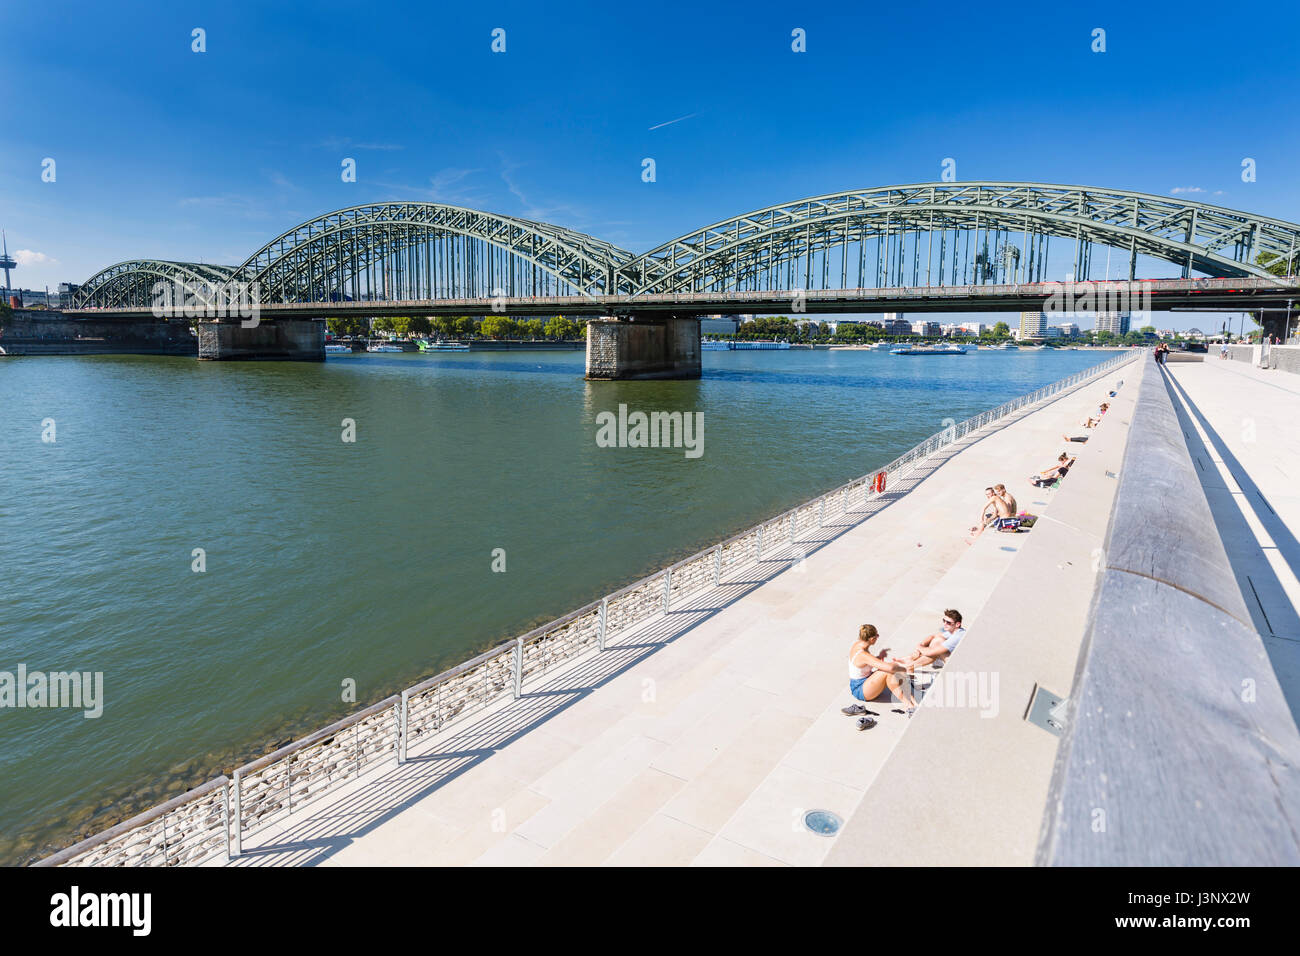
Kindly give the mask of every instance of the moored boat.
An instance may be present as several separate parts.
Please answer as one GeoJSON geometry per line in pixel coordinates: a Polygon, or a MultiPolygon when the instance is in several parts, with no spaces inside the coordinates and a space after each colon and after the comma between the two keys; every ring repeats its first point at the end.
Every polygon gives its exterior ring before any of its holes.
{"type": "Polygon", "coordinates": [[[960,346],[951,345],[939,347],[922,346],[918,347],[907,347],[891,349],[891,354],[898,355],[966,355],[966,349],[960,346]]]}

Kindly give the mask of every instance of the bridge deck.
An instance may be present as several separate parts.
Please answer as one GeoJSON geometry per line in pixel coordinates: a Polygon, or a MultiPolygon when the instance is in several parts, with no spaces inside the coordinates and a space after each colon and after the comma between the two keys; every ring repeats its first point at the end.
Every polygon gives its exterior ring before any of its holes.
{"type": "Polygon", "coordinates": [[[988,534],[970,549],[962,535],[978,514],[984,485],[1004,480],[1025,506],[1043,514],[1051,493],[1035,492],[1023,477],[1049,464],[1062,447],[1060,436],[1105,397],[1100,381],[975,438],[928,465],[897,491],[904,493],[856,526],[826,529],[836,539],[792,568],[777,555],[766,563],[770,571],[696,607],[678,608],[603,652],[556,672],[549,682],[410,753],[407,764],[377,769],[279,825],[248,836],[234,865],[398,864],[818,864],[835,841],[812,835],[799,824],[804,809],[827,808],[848,819],[909,723],[887,700],[868,705],[880,715],[878,727],[862,733],[838,709],[848,702],[844,662],[859,623],[876,623],[887,645],[899,651],[936,629],[943,607],[956,607],[972,622],[1028,536],[988,534]]]}

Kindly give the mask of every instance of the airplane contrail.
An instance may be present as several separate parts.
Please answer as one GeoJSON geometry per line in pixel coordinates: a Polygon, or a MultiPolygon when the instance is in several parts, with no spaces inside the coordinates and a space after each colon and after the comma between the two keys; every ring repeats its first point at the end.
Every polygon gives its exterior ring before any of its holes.
{"type": "Polygon", "coordinates": [[[693,113],[650,127],[650,131],[680,122],[684,120],[692,118],[699,114],[693,113]]]}

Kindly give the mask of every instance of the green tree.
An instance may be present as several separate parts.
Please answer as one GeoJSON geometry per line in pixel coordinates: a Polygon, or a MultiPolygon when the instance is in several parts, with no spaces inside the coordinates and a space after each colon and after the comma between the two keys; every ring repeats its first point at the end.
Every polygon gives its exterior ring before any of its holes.
{"type": "Polygon", "coordinates": [[[501,339],[510,337],[518,334],[518,325],[507,316],[492,315],[484,318],[480,324],[480,334],[493,339],[501,339]]]}
{"type": "Polygon", "coordinates": [[[386,333],[394,331],[394,319],[391,317],[383,316],[374,319],[371,324],[371,330],[374,332],[386,333]]]}
{"type": "Polygon", "coordinates": [[[544,328],[544,332],[547,337],[558,340],[572,339],[578,337],[578,325],[571,320],[563,316],[555,316],[548,320],[544,328]]]}
{"type": "Polygon", "coordinates": [[[337,336],[365,334],[366,330],[364,322],[352,316],[334,317],[327,319],[327,327],[332,334],[337,336]]]}
{"type": "Polygon", "coordinates": [[[534,340],[542,338],[544,334],[544,329],[542,320],[535,318],[527,320],[520,324],[520,331],[525,335],[534,340]]]}
{"type": "Polygon", "coordinates": [[[409,331],[414,334],[427,335],[432,332],[432,323],[429,317],[425,316],[415,316],[410,318],[409,323],[409,331]]]}
{"type": "Polygon", "coordinates": [[[1278,253],[1262,252],[1256,257],[1256,263],[1264,268],[1273,275],[1281,276],[1294,275],[1300,264],[1300,250],[1286,255],[1278,253]]]}
{"type": "Polygon", "coordinates": [[[478,323],[471,316],[459,316],[454,319],[452,323],[452,334],[461,337],[472,337],[479,333],[478,323]]]}
{"type": "Polygon", "coordinates": [[[1005,339],[1011,337],[1011,331],[1009,325],[1004,321],[999,321],[994,325],[991,336],[995,339],[1005,339]]]}

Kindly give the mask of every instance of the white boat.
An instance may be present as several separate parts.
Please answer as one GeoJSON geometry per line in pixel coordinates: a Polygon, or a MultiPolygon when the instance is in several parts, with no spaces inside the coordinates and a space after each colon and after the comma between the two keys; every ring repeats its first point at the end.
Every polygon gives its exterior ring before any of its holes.
{"type": "Polygon", "coordinates": [[[727,351],[731,350],[732,344],[725,340],[711,340],[705,339],[701,341],[701,351],[727,351]]]}
{"type": "Polygon", "coordinates": [[[1020,347],[1007,343],[984,346],[985,350],[1010,351],[1018,351],[1020,347]]]}
{"type": "Polygon", "coordinates": [[[890,354],[899,355],[966,355],[966,349],[956,345],[948,345],[939,347],[931,346],[892,348],[890,354]]]}
{"type": "Polygon", "coordinates": [[[387,344],[371,344],[367,346],[366,351],[376,353],[400,353],[404,350],[398,346],[387,344]]]}
{"type": "Polygon", "coordinates": [[[877,351],[887,351],[891,350],[895,347],[893,343],[885,342],[876,342],[869,346],[868,345],[868,350],[877,351]]]}
{"type": "Polygon", "coordinates": [[[324,346],[324,351],[328,354],[350,354],[352,351],[351,347],[343,344],[330,343],[324,346]]]}

